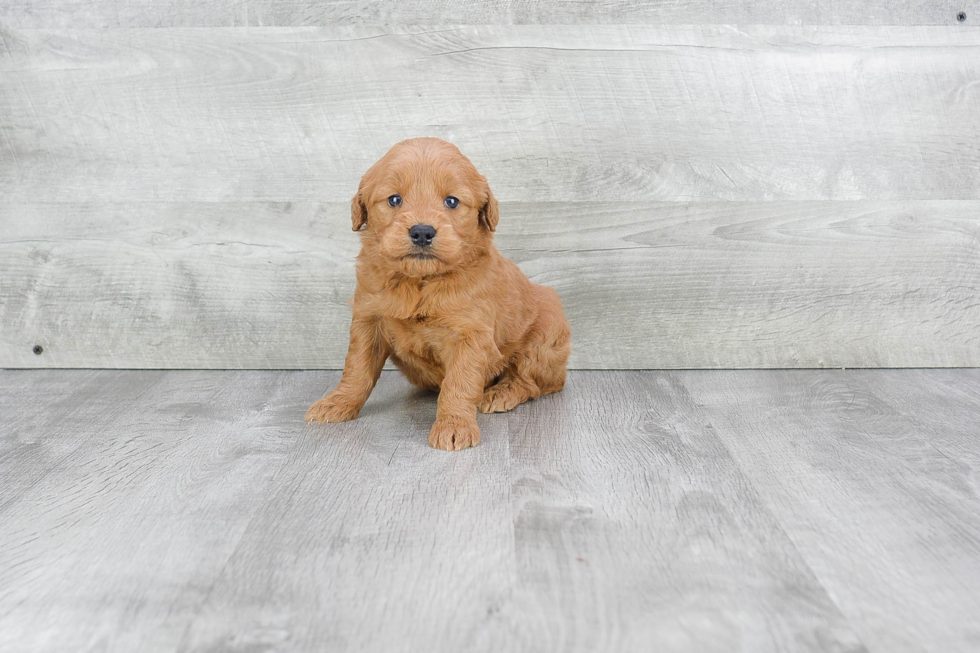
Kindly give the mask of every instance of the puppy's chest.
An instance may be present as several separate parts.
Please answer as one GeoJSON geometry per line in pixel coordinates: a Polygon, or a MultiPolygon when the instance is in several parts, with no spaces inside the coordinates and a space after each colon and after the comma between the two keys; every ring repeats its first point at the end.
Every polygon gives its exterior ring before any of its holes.
{"type": "Polygon", "coordinates": [[[444,326],[439,325],[437,320],[429,316],[419,315],[407,319],[387,317],[381,321],[382,331],[392,346],[396,354],[401,358],[420,358],[434,362],[440,362],[443,357],[441,353],[453,336],[452,331],[444,326]]]}
{"type": "Polygon", "coordinates": [[[413,283],[400,285],[383,294],[384,301],[378,303],[383,307],[380,312],[382,333],[398,356],[403,359],[416,357],[435,362],[442,361],[441,352],[457,338],[452,325],[457,325],[461,307],[446,299],[444,291],[437,286],[413,283]]]}

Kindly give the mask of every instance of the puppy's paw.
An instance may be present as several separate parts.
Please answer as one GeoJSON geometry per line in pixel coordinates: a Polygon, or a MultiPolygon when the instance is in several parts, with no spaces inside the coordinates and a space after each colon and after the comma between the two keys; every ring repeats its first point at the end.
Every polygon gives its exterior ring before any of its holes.
{"type": "Polygon", "coordinates": [[[524,387],[514,383],[503,382],[489,388],[484,393],[479,406],[480,413],[488,413],[507,412],[531,398],[530,392],[524,387]]]}
{"type": "Polygon", "coordinates": [[[453,419],[438,419],[434,424],[429,436],[429,445],[434,448],[450,451],[456,451],[477,445],[480,441],[480,430],[475,420],[471,421],[465,421],[453,419]]]}
{"type": "Polygon", "coordinates": [[[360,406],[353,405],[349,399],[332,392],[309,407],[305,417],[306,421],[338,423],[355,419],[359,415],[360,406]]]}

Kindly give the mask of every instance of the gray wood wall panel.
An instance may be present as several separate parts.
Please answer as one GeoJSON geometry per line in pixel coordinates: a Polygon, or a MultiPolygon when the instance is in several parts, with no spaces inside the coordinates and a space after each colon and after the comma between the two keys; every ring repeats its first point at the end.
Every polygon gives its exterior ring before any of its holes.
{"type": "Polygon", "coordinates": [[[574,368],[686,367],[967,366],[980,364],[980,29],[968,26],[577,25],[380,28],[336,25],[321,28],[19,29],[0,23],[0,366],[304,368],[340,366],[345,348],[356,239],[349,231],[346,205],[361,173],[396,140],[428,133],[457,142],[488,178],[506,210],[497,243],[537,281],[557,287],[564,299],[575,333],[574,368]]]}
{"type": "MultiPolygon", "coordinates": [[[[535,281],[555,287],[563,298],[573,329],[573,368],[824,367],[978,366],[980,355],[980,201],[867,202],[636,203],[503,203],[496,243],[535,281]]],[[[349,203],[294,203],[0,204],[0,286],[5,300],[0,305],[0,358],[7,367],[100,367],[335,368],[343,365],[359,237],[349,230],[349,203]],[[31,353],[35,343],[45,347],[42,356],[31,353]]]]}
{"type": "Polygon", "coordinates": [[[904,0],[900,3],[867,2],[860,0],[841,0],[830,2],[815,0],[780,1],[678,0],[667,2],[645,2],[641,0],[574,1],[532,0],[484,0],[480,2],[459,2],[455,0],[344,0],[325,2],[302,0],[214,0],[207,2],[189,2],[185,0],[5,0],[0,7],[0,20],[14,27],[197,27],[325,25],[359,23],[388,24],[700,24],[717,23],[748,24],[792,24],[956,25],[958,12],[964,11],[973,25],[980,16],[980,6],[975,0],[953,1],[904,0]]]}
{"type": "Polygon", "coordinates": [[[440,136],[457,143],[489,179],[499,198],[506,201],[980,199],[980,28],[697,26],[487,26],[393,33],[366,27],[233,29],[5,30],[0,82],[1,149],[0,198],[9,201],[280,201],[348,199],[362,172],[396,141],[418,135],[440,136]]]}

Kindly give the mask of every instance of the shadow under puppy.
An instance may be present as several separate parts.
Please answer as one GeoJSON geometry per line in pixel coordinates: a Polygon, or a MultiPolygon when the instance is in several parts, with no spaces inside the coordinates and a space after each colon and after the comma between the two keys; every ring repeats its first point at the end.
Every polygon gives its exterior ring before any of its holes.
{"type": "Polygon", "coordinates": [[[306,421],[340,422],[356,418],[377,381],[388,357],[414,384],[439,392],[436,420],[429,435],[429,445],[448,451],[478,445],[480,438],[476,409],[486,413],[507,411],[528,400],[560,390],[565,383],[567,358],[570,352],[570,330],[556,291],[530,282],[516,265],[502,257],[491,241],[498,222],[498,204],[485,179],[454,145],[436,138],[416,138],[398,143],[365,173],[352,200],[352,229],[361,232],[362,248],[357,260],[349,350],[339,386],[309,408],[306,421]]]}

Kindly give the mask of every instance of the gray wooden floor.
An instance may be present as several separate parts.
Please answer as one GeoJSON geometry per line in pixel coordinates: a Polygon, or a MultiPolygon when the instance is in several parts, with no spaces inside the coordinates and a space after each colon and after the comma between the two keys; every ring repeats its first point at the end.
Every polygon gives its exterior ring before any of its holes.
{"type": "Polygon", "coordinates": [[[565,391],[500,416],[480,416],[484,441],[478,448],[451,455],[425,446],[436,400],[387,372],[358,420],[344,425],[306,425],[304,409],[337,381],[337,372],[97,371],[0,371],[0,650],[6,651],[857,651],[978,651],[980,642],[980,370],[604,372],[572,372],[565,391]]]}

